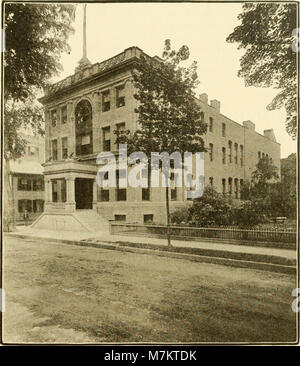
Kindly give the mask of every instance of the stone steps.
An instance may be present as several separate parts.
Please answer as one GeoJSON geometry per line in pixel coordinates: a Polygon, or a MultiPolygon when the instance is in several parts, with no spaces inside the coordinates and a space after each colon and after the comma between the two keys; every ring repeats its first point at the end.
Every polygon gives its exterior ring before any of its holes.
{"type": "Polygon", "coordinates": [[[73,214],[77,219],[79,221],[91,232],[103,232],[108,233],[109,231],[109,222],[97,213],[96,211],[92,210],[76,210],[73,214]]]}

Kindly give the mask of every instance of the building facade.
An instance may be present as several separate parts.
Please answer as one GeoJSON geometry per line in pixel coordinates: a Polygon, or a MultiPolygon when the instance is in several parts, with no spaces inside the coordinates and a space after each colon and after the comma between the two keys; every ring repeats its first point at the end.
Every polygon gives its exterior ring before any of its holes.
{"type": "MultiPolygon", "coordinates": [[[[119,54],[103,62],[92,65],[88,63],[77,68],[73,75],[49,87],[40,101],[45,107],[46,132],[45,143],[46,161],[44,165],[45,183],[45,203],[44,224],[49,225],[61,215],[73,215],[80,210],[92,210],[97,213],[101,219],[141,223],[166,223],[165,188],[117,187],[103,189],[97,186],[96,175],[99,167],[96,163],[97,154],[106,150],[117,154],[118,147],[115,143],[116,136],[113,131],[124,129],[134,131],[137,127],[136,101],[134,97],[134,87],[132,77],[132,71],[143,51],[136,47],[132,47],[119,54]]],[[[207,94],[201,94],[198,101],[202,111],[201,117],[208,125],[208,130],[204,138],[208,150],[205,154],[205,183],[214,186],[217,191],[231,194],[234,198],[239,199],[241,184],[250,177],[260,156],[268,156],[276,166],[280,167],[280,145],[276,142],[273,130],[266,130],[263,135],[256,132],[254,124],[250,121],[245,121],[242,125],[233,121],[221,114],[219,101],[212,100],[209,104],[207,94]]],[[[186,194],[185,188],[171,186],[170,193],[170,210],[189,204],[186,194]]],[[[65,219],[64,227],[70,227],[75,223],[65,219]]]]}
{"type": "Polygon", "coordinates": [[[24,213],[26,209],[28,213],[30,221],[35,220],[44,210],[44,180],[42,164],[45,160],[44,138],[38,137],[39,136],[24,135],[23,137],[27,142],[24,156],[18,160],[10,162],[10,179],[15,217],[17,223],[24,220],[24,213]]]}

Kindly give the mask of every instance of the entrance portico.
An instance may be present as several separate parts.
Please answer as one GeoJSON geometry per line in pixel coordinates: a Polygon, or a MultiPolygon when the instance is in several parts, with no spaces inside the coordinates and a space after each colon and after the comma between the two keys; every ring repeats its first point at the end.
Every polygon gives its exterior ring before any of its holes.
{"type": "Polygon", "coordinates": [[[96,209],[97,199],[97,186],[96,177],[97,169],[96,165],[82,163],[75,160],[66,161],[44,164],[45,172],[45,212],[69,212],[67,213],[74,212],[78,209],[96,209]]]}

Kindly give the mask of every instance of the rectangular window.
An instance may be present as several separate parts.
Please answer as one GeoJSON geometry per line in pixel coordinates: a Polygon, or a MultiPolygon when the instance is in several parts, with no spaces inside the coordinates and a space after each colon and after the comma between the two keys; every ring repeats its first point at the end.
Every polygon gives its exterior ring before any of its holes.
{"type": "Polygon", "coordinates": [[[258,155],[258,160],[262,159],[261,158],[261,152],[259,150],[258,155]]]}
{"type": "Polygon", "coordinates": [[[42,178],[38,178],[36,181],[37,191],[44,191],[44,180],[42,178]]]}
{"type": "Polygon", "coordinates": [[[231,196],[232,194],[232,178],[228,178],[228,192],[231,196]]]}
{"type": "Polygon", "coordinates": [[[98,191],[98,201],[103,202],[108,202],[109,200],[109,189],[107,189],[99,188],[98,191]]]}
{"type": "Polygon", "coordinates": [[[29,212],[32,212],[32,206],[33,204],[31,200],[24,200],[25,205],[25,209],[29,212]]]}
{"type": "Polygon", "coordinates": [[[115,221],[120,221],[125,222],[126,220],[126,215],[114,215],[115,221]]]}
{"type": "Polygon", "coordinates": [[[228,141],[229,156],[229,163],[232,163],[232,141],[228,141]]]}
{"type": "Polygon", "coordinates": [[[153,214],[148,214],[144,215],[144,224],[149,224],[153,223],[153,214]]]}
{"type": "Polygon", "coordinates": [[[209,132],[213,132],[213,118],[211,117],[209,117],[209,132]]]}
{"type": "Polygon", "coordinates": [[[53,160],[57,160],[58,159],[57,148],[57,140],[52,140],[52,158],[53,160]]]}
{"type": "Polygon", "coordinates": [[[176,201],[177,199],[177,191],[176,187],[172,189],[171,190],[171,199],[172,201],[176,201]]]}
{"type": "Polygon", "coordinates": [[[209,145],[209,155],[210,161],[213,161],[213,145],[211,142],[209,145]]]}
{"type": "Polygon", "coordinates": [[[117,132],[120,132],[125,131],[125,122],[121,122],[123,123],[118,123],[116,126],[117,132]]]}
{"type": "Polygon", "coordinates": [[[18,212],[21,213],[23,212],[24,205],[23,204],[23,200],[18,200],[18,212]]]}
{"type": "Polygon", "coordinates": [[[226,135],[226,127],[225,123],[222,123],[222,136],[225,137],[226,135]]]}
{"type": "Polygon", "coordinates": [[[224,146],[222,149],[222,160],[223,164],[226,164],[226,149],[224,146]]]}
{"type": "Polygon", "coordinates": [[[27,190],[27,182],[26,178],[18,178],[18,190],[27,190]]]}
{"type": "Polygon", "coordinates": [[[93,151],[92,137],[92,133],[88,133],[88,134],[76,136],[76,155],[84,155],[91,154],[93,151]]]}
{"type": "Polygon", "coordinates": [[[241,166],[245,165],[244,164],[243,159],[244,148],[243,150],[243,145],[240,145],[240,158],[241,166]]]}
{"type": "Polygon", "coordinates": [[[126,201],[127,199],[127,192],[126,188],[117,188],[117,201],[126,201]]]}
{"type": "Polygon", "coordinates": [[[235,155],[234,160],[235,158],[235,164],[238,164],[238,145],[236,142],[234,145],[235,155]]]}
{"type": "Polygon", "coordinates": [[[111,150],[111,146],[110,131],[110,127],[106,127],[102,129],[103,141],[103,151],[109,151],[111,150]]]}
{"type": "Polygon", "coordinates": [[[58,200],[58,189],[57,182],[58,181],[54,180],[52,182],[52,200],[53,202],[57,202],[58,200]]]}
{"type": "Polygon", "coordinates": [[[67,107],[65,106],[64,105],[61,109],[61,122],[62,124],[66,124],[67,122],[67,107]]]}
{"type": "Polygon", "coordinates": [[[243,199],[244,199],[244,192],[243,185],[244,183],[243,179],[240,179],[240,198],[243,199]]]}
{"type": "Polygon", "coordinates": [[[238,180],[236,177],[234,180],[234,186],[235,198],[238,199],[238,180]]]}
{"type": "Polygon", "coordinates": [[[222,181],[222,193],[225,194],[226,192],[226,179],[223,178],[222,181]]]}
{"type": "Polygon", "coordinates": [[[116,89],[116,107],[119,108],[125,106],[125,88],[123,84],[122,86],[118,86],[116,89]]]}
{"type": "Polygon", "coordinates": [[[24,190],[29,191],[33,190],[33,187],[32,180],[28,178],[26,178],[25,181],[24,190]]]}
{"type": "Polygon", "coordinates": [[[68,141],[67,137],[63,137],[65,138],[62,138],[62,157],[63,159],[67,159],[68,155],[68,141]]]}
{"type": "Polygon", "coordinates": [[[102,111],[105,112],[110,110],[110,92],[108,91],[106,91],[102,93],[102,111]]]}
{"type": "Polygon", "coordinates": [[[51,119],[52,127],[56,127],[57,123],[57,110],[55,109],[51,111],[51,119]]]}
{"type": "Polygon", "coordinates": [[[33,184],[33,191],[37,191],[38,190],[37,187],[37,179],[34,179],[32,180],[33,184]]]}
{"type": "Polygon", "coordinates": [[[61,181],[61,200],[62,202],[66,202],[66,193],[67,195],[66,188],[66,181],[67,180],[63,179],[61,181]]]}
{"type": "Polygon", "coordinates": [[[213,188],[213,177],[209,177],[209,183],[211,188],[213,188]]]}
{"type": "Polygon", "coordinates": [[[150,199],[150,189],[149,187],[147,188],[142,188],[142,200],[147,201],[151,200],[150,199]]]}

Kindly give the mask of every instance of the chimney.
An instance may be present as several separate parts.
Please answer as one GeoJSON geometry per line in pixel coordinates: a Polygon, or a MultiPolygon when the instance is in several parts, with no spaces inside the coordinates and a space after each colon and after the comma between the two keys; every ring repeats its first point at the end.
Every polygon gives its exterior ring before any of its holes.
{"type": "Polygon", "coordinates": [[[273,129],[267,129],[269,130],[264,130],[264,136],[272,141],[276,142],[276,141],[275,135],[273,129]]]}
{"type": "Polygon", "coordinates": [[[248,120],[247,121],[243,121],[243,126],[247,128],[252,131],[255,131],[255,125],[252,121],[248,120]]]}
{"type": "Polygon", "coordinates": [[[219,113],[220,111],[220,101],[213,99],[215,100],[211,100],[210,103],[211,107],[215,108],[219,113]]]}
{"type": "Polygon", "coordinates": [[[208,95],[205,93],[203,93],[199,95],[199,99],[203,102],[207,104],[208,104],[208,95]]]}

